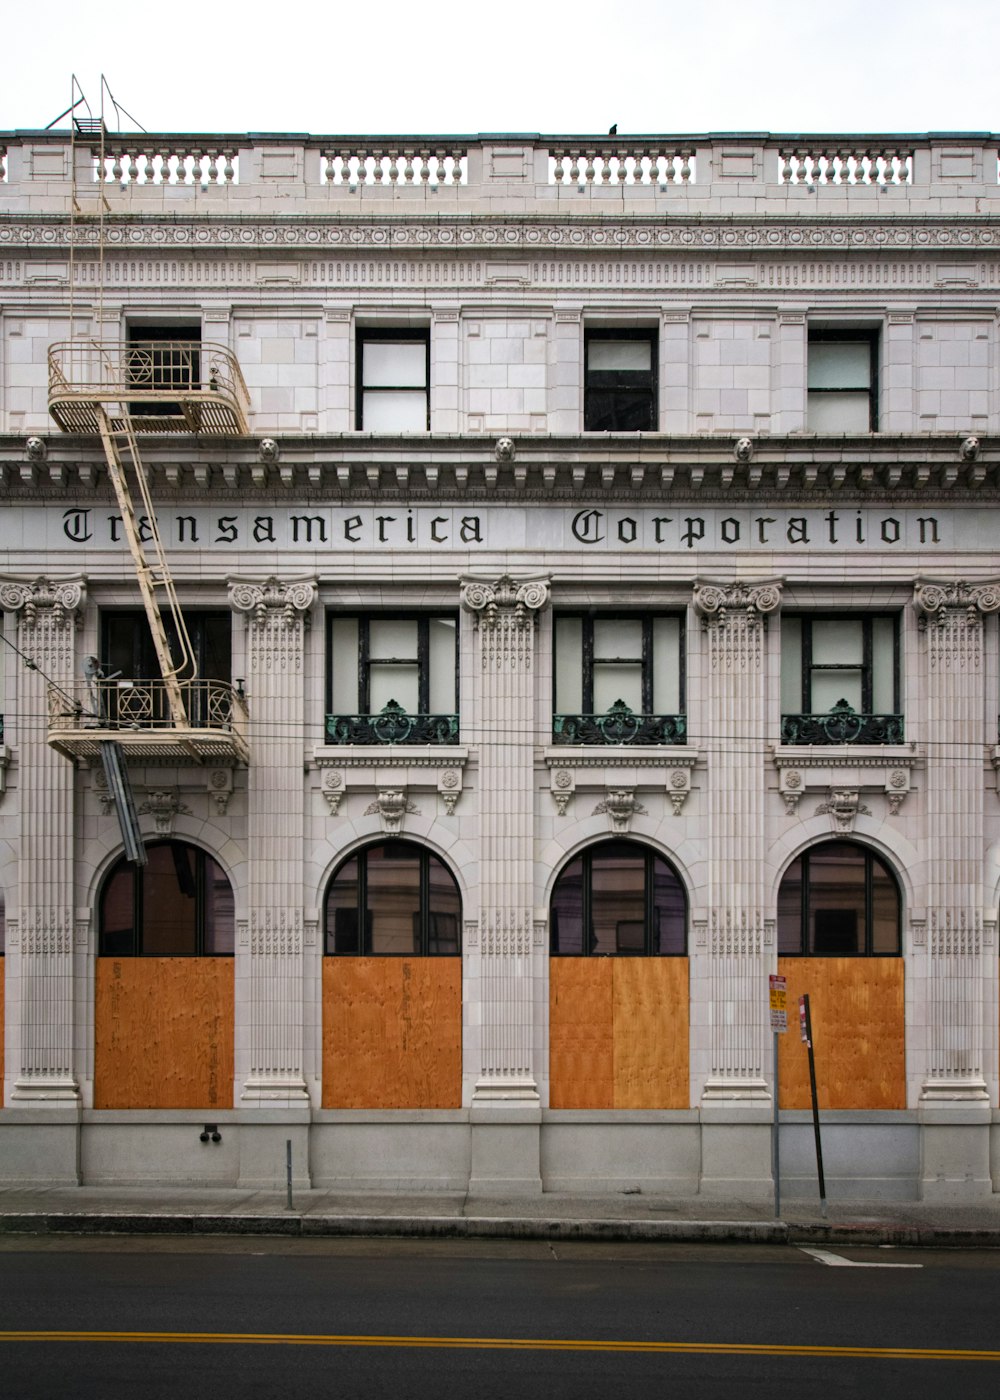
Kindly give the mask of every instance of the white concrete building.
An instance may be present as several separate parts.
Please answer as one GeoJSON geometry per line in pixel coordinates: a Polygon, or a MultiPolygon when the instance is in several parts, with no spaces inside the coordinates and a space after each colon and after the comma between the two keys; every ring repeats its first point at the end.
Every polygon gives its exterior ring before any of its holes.
{"type": "MultiPolygon", "coordinates": [[[[972,1199],[1000,1189],[998,1038],[1000,275],[996,136],[589,138],[121,137],[94,131],[0,133],[0,582],[5,660],[0,869],[4,924],[0,1181],[275,1184],[291,1137],[297,1181],[342,1188],[632,1189],[762,1196],[771,1191],[769,973],[811,998],[831,1195],[972,1199]],[[110,420],[119,445],[134,428],[198,672],[184,684],[187,725],[172,722],[93,411],[96,383],[120,389],[110,420]],[[149,862],[129,864],[98,750],[101,736],[123,746],[149,862]]],[[[815,1190],[805,1053],[794,1031],[782,1042],[779,1080],[786,1193],[815,1190]]]]}

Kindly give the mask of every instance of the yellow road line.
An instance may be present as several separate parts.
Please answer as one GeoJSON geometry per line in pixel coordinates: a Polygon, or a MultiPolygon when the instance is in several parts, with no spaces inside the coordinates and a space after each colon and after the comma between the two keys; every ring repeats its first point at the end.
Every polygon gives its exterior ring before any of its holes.
{"type": "Polygon", "coordinates": [[[1000,1361],[1000,1350],[975,1350],[735,1343],[599,1340],[292,1334],[9,1330],[0,1332],[0,1342],[51,1342],[257,1345],[380,1348],[466,1349],[525,1351],[569,1351],[662,1354],[702,1354],[930,1360],[973,1360],[1000,1361]]]}

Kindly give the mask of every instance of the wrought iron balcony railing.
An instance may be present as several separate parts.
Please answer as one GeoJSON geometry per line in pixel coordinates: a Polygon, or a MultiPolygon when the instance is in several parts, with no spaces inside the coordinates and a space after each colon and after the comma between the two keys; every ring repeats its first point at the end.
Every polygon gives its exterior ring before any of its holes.
{"type": "Polygon", "coordinates": [[[614,744],[684,744],[686,740],[686,715],[647,715],[634,713],[624,702],[619,700],[604,714],[554,714],[553,719],[553,742],[557,744],[591,745],[614,744]]]}
{"type": "Polygon", "coordinates": [[[100,757],[99,743],[110,738],[118,741],[128,758],[180,762],[248,762],[246,697],[229,683],[215,680],[199,680],[179,683],[188,721],[186,726],[175,725],[163,680],[119,680],[99,679],[91,682],[75,701],[60,687],[49,686],[49,744],[69,757],[92,760],[100,757]]]}
{"type": "Polygon", "coordinates": [[[59,427],[68,432],[94,434],[98,432],[97,404],[103,405],[113,428],[117,431],[128,416],[135,433],[191,433],[219,437],[247,436],[250,397],[235,355],[221,344],[194,341],[110,342],[82,339],[53,344],[48,352],[49,410],[59,427]]]}
{"type": "Polygon", "coordinates": [[[457,714],[411,714],[395,701],[390,701],[380,713],[365,715],[327,715],[325,721],[325,733],[327,741],[332,744],[351,745],[384,744],[432,744],[445,745],[459,742],[459,718],[457,714]]]}
{"type": "Polygon", "coordinates": [[[845,701],[839,701],[829,712],[817,714],[782,714],[781,742],[788,745],[883,744],[900,744],[904,742],[904,717],[900,714],[866,714],[857,712],[845,701]]]}

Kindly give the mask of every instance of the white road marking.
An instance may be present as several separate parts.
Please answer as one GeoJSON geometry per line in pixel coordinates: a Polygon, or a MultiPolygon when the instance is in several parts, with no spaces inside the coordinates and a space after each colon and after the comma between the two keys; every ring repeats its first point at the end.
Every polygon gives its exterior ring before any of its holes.
{"type": "Polygon", "coordinates": [[[800,1250],[825,1265],[837,1267],[870,1268],[920,1269],[924,1265],[917,1263],[903,1263],[872,1261],[851,1261],[837,1254],[824,1250],[800,1246],[800,1250]]]}

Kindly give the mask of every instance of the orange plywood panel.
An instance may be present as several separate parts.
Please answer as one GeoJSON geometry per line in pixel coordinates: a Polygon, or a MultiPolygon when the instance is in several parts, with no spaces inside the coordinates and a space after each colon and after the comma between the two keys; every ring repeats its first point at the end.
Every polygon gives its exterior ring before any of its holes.
{"type": "Polygon", "coordinates": [[[780,1038],[779,1057],[780,1105],[784,1108],[807,1108],[811,1106],[807,1051],[798,1031],[798,1001],[801,994],[809,993],[815,1052],[819,1106],[830,1109],[901,1109],[906,1107],[905,1052],[904,965],[903,958],[823,958],[779,958],[779,972],[788,979],[789,1032],[780,1038]]]}
{"type": "Polygon", "coordinates": [[[613,958],[550,958],[550,1028],[549,1033],[550,1103],[553,1108],[605,1109],[614,1107],[614,1049],[613,958]]]}
{"type": "Polygon", "coordinates": [[[608,960],[613,967],[613,1075],[615,1108],[644,1109],[688,1108],[690,1100],[689,1079],[689,997],[687,957],[619,957],[608,960]]]}
{"type": "Polygon", "coordinates": [[[323,965],[323,1106],[329,1108],[452,1108],[461,1106],[462,1045],[461,958],[325,958],[323,965]]]}
{"type": "Polygon", "coordinates": [[[233,1107],[234,963],[230,958],[163,958],[100,958],[96,959],[94,1108],[176,1108],[217,1109],[233,1107]]]}

